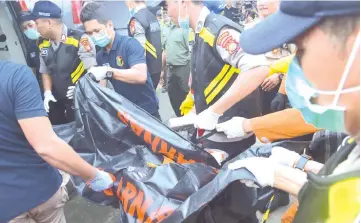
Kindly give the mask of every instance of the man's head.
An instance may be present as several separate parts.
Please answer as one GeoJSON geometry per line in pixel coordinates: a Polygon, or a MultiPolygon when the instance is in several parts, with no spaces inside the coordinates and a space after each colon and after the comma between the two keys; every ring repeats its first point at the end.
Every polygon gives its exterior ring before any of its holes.
{"type": "Polygon", "coordinates": [[[260,17],[264,18],[274,13],[278,10],[279,6],[280,0],[258,0],[257,2],[257,6],[258,12],[260,16],[260,17]]]}
{"type": "Polygon", "coordinates": [[[61,11],[60,7],[58,6],[54,3],[50,1],[39,1],[35,3],[34,8],[31,14],[33,19],[36,23],[37,29],[38,31],[44,38],[49,39],[55,39],[57,34],[58,34],[60,29],[62,29],[62,25],[63,23],[61,19],[62,12],[61,11]]]}
{"type": "Polygon", "coordinates": [[[104,47],[110,44],[113,38],[115,33],[113,23],[108,17],[107,11],[103,5],[98,3],[89,3],[82,9],[81,13],[80,18],[84,26],[85,31],[92,39],[95,44],[101,47],[104,47]]]}
{"type": "Polygon", "coordinates": [[[232,0],[226,0],[226,6],[229,8],[233,7],[232,6],[232,0]]]}
{"type": "Polygon", "coordinates": [[[32,20],[32,17],[30,12],[28,11],[24,11],[26,12],[22,12],[20,17],[22,22],[20,27],[22,31],[29,39],[34,40],[38,39],[40,37],[40,33],[37,30],[36,24],[34,20],[32,20]]]}
{"type": "Polygon", "coordinates": [[[297,88],[297,94],[301,95],[306,104],[300,109],[309,109],[313,118],[321,120],[329,115],[340,118],[329,119],[328,123],[345,122],[345,130],[355,137],[359,137],[360,105],[360,94],[359,90],[360,82],[360,38],[359,33],[360,1],[350,2],[343,1],[331,2],[314,1],[296,2],[282,2],[280,6],[280,11],[270,16],[257,26],[243,33],[240,42],[244,50],[249,53],[258,54],[266,52],[285,43],[295,42],[298,48],[295,63],[299,62],[301,68],[295,74],[294,69],[290,69],[287,78],[287,84],[293,85],[286,88],[297,88]],[[315,92],[309,97],[310,92],[315,92]]]}
{"type": "Polygon", "coordinates": [[[162,10],[158,10],[156,14],[156,17],[158,21],[161,21],[163,16],[162,15],[162,10]]]}

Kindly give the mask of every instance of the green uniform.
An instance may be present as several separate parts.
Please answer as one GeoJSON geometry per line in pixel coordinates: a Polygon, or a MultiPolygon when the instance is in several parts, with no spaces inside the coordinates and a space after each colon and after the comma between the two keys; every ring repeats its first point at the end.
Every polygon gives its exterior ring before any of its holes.
{"type": "Polygon", "coordinates": [[[190,59],[189,36],[189,31],[181,28],[178,28],[173,24],[164,28],[163,35],[163,47],[166,53],[166,61],[168,69],[167,81],[167,85],[170,101],[174,111],[179,118],[181,116],[179,108],[189,91],[188,83],[190,71],[190,59]]]}

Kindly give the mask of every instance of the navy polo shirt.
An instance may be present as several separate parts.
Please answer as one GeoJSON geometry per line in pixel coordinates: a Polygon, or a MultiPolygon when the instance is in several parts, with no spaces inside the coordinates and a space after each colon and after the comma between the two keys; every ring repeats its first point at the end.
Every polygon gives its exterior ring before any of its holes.
{"type": "Polygon", "coordinates": [[[29,40],[29,44],[27,46],[27,50],[28,54],[26,58],[27,64],[29,67],[37,69],[36,70],[36,74],[38,79],[40,75],[40,74],[39,70],[40,66],[39,49],[37,45],[36,40],[29,40]]]}
{"type": "Polygon", "coordinates": [[[34,150],[27,140],[17,120],[47,116],[47,114],[44,109],[39,87],[36,79],[29,67],[17,64],[7,61],[0,60],[0,163],[0,223],[7,222],[19,215],[37,206],[51,198],[59,188],[61,184],[61,177],[58,171],[43,160],[34,150]]]}
{"type": "MultiPolygon", "coordinates": [[[[122,36],[116,33],[111,50],[108,53],[104,47],[97,55],[97,64],[100,66],[109,66],[113,68],[120,69],[129,69],[134,65],[143,63],[146,64],[144,49],[137,40],[131,37],[126,36],[122,36]]],[[[158,113],[158,101],[149,73],[147,73],[147,80],[145,84],[132,84],[113,79],[111,81],[114,87],[115,91],[143,109],[149,113],[153,115],[158,113]]]]}

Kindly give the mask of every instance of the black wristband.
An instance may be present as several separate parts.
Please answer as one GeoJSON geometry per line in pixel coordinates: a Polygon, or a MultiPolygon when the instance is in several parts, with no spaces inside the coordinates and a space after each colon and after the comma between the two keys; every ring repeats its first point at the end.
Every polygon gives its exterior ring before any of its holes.
{"type": "Polygon", "coordinates": [[[294,168],[298,169],[302,171],[304,171],[304,169],[306,165],[307,162],[312,159],[311,157],[305,154],[302,154],[299,159],[297,163],[295,164],[294,168]]]}

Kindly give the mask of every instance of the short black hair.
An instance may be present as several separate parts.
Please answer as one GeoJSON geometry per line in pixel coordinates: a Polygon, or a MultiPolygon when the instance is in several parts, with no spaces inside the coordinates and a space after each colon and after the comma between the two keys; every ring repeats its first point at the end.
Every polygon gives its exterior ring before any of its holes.
{"type": "Polygon", "coordinates": [[[108,21],[110,21],[109,17],[108,16],[104,5],[94,2],[90,2],[84,6],[81,11],[80,16],[80,20],[84,23],[91,20],[96,20],[100,23],[106,25],[108,21]]]}

